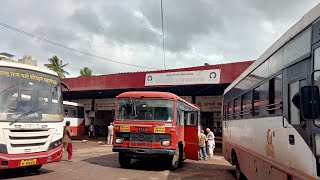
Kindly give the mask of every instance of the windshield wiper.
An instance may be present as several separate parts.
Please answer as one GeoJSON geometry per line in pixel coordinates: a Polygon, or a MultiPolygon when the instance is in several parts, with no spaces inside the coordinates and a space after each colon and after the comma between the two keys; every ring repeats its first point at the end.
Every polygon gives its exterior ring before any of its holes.
{"type": "Polygon", "coordinates": [[[13,120],[9,125],[11,125],[15,123],[26,115],[30,114],[35,113],[41,110],[48,110],[46,109],[41,109],[43,108],[39,109],[33,110],[20,114],[20,115],[17,119],[13,120]]]}

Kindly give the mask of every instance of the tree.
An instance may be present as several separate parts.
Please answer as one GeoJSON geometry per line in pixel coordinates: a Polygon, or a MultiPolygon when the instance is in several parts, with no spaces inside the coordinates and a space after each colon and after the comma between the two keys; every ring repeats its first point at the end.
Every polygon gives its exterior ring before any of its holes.
{"type": "Polygon", "coordinates": [[[51,63],[43,65],[47,67],[47,68],[56,72],[60,78],[65,78],[65,74],[69,74],[68,75],[70,74],[62,68],[66,67],[69,63],[65,64],[63,64],[62,60],[60,60],[57,56],[53,56],[53,57],[48,59],[49,62],[51,63]]]}
{"type": "Polygon", "coordinates": [[[93,72],[90,68],[86,67],[82,68],[80,71],[80,75],[83,76],[91,76],[93,72]]]}

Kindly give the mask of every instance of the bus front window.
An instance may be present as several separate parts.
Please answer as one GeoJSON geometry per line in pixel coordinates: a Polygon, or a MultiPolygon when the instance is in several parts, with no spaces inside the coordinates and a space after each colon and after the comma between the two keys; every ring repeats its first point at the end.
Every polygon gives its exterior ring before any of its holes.
{"type": "Polygon", "coordinates": [[[117,118],[119,120],[147,120],[168,121],[173,121],[174,104],[172,100],[152,99],[142,99],[122,98],[124,99],[119,99],[118,103],[117,118]]]}
{"type": "Polygon", "coordinates": [[[60,115],[62,114],[61,108],[63,107],[61,105],[62,95],[60,86],[58,85],[59,79],[54,76],[42,73],[19,69],[9,68],[0,68],[0,119],[3,121],[7,120],[12,121],[18,118],[22,120],[18,121],[30,121],[46,119],[47,121],[61,121],[60,115]],[[57,115],[59,116],[51,116],[49,117],[48,115],[57,115]],[[47,115],[45,118],[43,115],[47,115]]]}

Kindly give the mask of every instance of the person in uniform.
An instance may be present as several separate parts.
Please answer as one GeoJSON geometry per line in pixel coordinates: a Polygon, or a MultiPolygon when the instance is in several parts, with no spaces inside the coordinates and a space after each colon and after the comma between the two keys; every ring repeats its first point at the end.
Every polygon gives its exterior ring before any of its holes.
{"type": "Polygon", "coordinates": [[[209,153],[209,157],[212,158],[213,156],[213,154],[215,146],[215,137],[213,133],[210,129],[211,128],[207,128],[206,130],[208,134],[207,135],[208,142],[207,143],[209,153]]]}
{"type": "Polygon", "coordinates": [[[107,144],[110,145],[112,144],[113,138],[113,130],[114,128],[113,123],[112,121],[108,127],[108,133],[107,144]]]}

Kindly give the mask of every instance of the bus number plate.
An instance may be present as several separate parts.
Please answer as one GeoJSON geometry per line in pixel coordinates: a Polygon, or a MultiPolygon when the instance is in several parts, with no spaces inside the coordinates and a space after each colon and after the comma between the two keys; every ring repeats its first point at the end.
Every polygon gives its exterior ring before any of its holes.
{"type": "Polygon", "coordinates": [[[37,163],[37,159],[30,159],[28,160],[21,160],[20,166],[26,166],[35,165],[37,163]]]}
{"type": "Polygon", "coordinates": [[[159,126],[154,128],[154,133],[165,133],[165,127],[163,126],[159,126]]]}
{"type": "Polygon", "coordinates": [[[120,132],[130,132],[130,126],[120,126],[120,132]]]}

